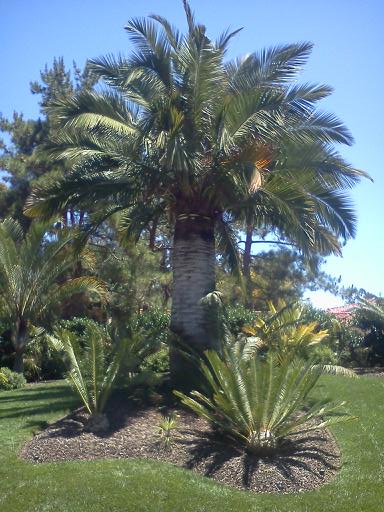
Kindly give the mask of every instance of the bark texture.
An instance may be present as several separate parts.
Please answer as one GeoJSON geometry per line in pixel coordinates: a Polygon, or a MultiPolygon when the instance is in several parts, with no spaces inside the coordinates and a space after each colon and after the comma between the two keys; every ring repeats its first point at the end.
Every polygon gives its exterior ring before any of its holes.
{"type": "Polygon", "coordinates": [[[22,374],[24,371],[24,365],[23,356],[26,345],[28,341],[28,329],[27,322],[23,319],[18,319],[15,324],[15,328],[12,335],[12,339],[15,350],[14,371],[22,374]]]}
{"type": "Polygon", "coordinates": [[[252,224],[247,224],[246,233],[246,237],[244,250],[243,261],[243,275],[245,280],[246,288],[246,306],[251,308],[253,304],[252,295],[251,266],[251,255],[252,249],[253,233],[254,229],[252,224]]]}
{"type": "MultiPolygon", "coordinates": [[[[178,216],[175,227],[173,257],[173,286],[171,324],[171,330],[184,343],[199,353],[209,348],[216,348],[217,340],[211,335],[206,310],[200,300],[215,289],[215,260],[214,223],[212,219],[199,215],[187,214],[178,216]]],[[[176,348],[175,339],[171,347],[171,374],[172,384],[185,389],[192,388],[195,384],[194,377],[198,372],[193,364],[182,356],[176,348]]]]}

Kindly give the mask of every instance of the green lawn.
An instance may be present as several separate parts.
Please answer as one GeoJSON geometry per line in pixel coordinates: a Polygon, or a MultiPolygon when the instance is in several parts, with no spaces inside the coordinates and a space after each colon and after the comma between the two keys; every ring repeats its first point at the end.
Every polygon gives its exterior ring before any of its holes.
{"type": "Polygon", "coordinates": [[[76,403],[64,383],[41,384],[17,391],[0,393],[0,512],[25,512],[66,511],[70,512],[157,511],[194,511],[262,511],[307,512],[324,511],[367,511],[378,512],[384,509],[384,379],[364,377],[358,380],[339,377],[327,377],[322,380],[321,392],[349,401],[348,409],[351,413],[360,416],[360,420],[335,427],[334,431],[343,451],[343,468],[334,481],[316,491],[289,495],[254,494],[236,491],[205,478],[170,465],[156,462],[120,460],[89,462],[55,463],[34,465],[19,460],[17,455],[21,446],[35,431],[64,414],[76,403]]]}

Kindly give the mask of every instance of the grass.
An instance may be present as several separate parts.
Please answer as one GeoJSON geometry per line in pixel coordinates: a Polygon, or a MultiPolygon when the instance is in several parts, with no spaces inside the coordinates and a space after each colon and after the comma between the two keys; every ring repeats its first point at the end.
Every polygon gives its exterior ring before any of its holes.
{"type": "Polygon", "coordinates": [[[26,389],[0,393],[0,511],[5,512],[70,512],[104,511],[113,512],[146,511],[199,512],[208,511],[313,512],[326,510],[339,512],[366,511],[376,512],[383,510],[384,486],[384,379],[364,377],[357,380],[328,376],[323,378],[319,391],[335,398],[347,400],[349,412],[360,417],[360,421],[348,422],[333,429],[343,452],[343,468],[337,477],[330,483],[315,491],[286,495],[253,494],[234,490],[216,483],[209,479],[171,465],[157,462],[133,460],[55,463],[34,465],[18,459],[18,452],[25,441],[46,424],[67,413],[77,402],[63,382],[31,386],[26,389]]]}

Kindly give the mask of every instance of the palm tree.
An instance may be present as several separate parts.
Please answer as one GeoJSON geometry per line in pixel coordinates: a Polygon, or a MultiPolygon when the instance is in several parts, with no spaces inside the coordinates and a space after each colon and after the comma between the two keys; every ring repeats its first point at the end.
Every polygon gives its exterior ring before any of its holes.
{"type": "MultiPolygon", "coordinates": [[[[292,44],[269,49],[229,62],[225,56],[229,42],[237,32],[224,32],[215,42],[208,38],[205,27],[195,21],[188,3],[183,1],[189,29],[185,36],[163,18],[154,14],[147,19],[132,19],[125,28],[135,47],[129,58],[108,56],[91,61],[92,71],[108,86],[103,90],[80,93],[70,99],[59,100],[49,107],[49,114],[62,127],[48,149],[52,157],[70,162],[73,169],[63,182],[53,181],[35,189],[27,204],[27,213],[45,218],[66,208],[80,206],[90,212],[88,222],[94,227],[120,210],[121,229],[126,237],[138,237],[152,220],[166,218],[173,227],[173,296],[171,329],[199,351],[215,347],[215,341],[209,337],[205,312],[200,300],[215,288],[215,237],[219,248],[226,247],[235,258],[234,235],[230,228],[230,221],[247,215],[255,225],[273,226],[300,247],[325,253],[339,253],[341,241],[354,235],[355,216],[344,190],[354,185],[363,173],[349,166],[334,149],[334,143],[350,144],[353,139],[346,128],[335,116],[316,110],[317,102],[331,93],[329,86],[292,83],[311,52],[311,43],[292,44]]],[[[171,362],[173,377],[189,375],[174,350],[171,362]]]]}
{"type": "Polygon", "coordinates": [[[86,292],[94,293],[105,298],[105,290],[102,282],[91,276],[79,277],[65,280],[66,273],[73,268],[74,262],[73,251],[69,251],[71,239],[68,234],[60,235],[57,240],[46,240],[47,228],[42,224],[33,223],[25,236],[18,222],[10,219],[6,219],[0,223],[0,295],[2,299],[2,313],[10,325],[15,353],[14,371],[23,373],[23,354],[29,339],[29,333],[31,325],[40,320],[49,311],[50,307],[77,293],[86,292]]]}

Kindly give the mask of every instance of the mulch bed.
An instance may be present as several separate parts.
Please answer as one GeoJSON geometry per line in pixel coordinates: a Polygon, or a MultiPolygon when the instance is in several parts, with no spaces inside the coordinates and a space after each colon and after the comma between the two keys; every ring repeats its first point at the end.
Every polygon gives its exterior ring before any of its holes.
{"type": "Polygon", "coordinates": [[[357,375],[361,376],[378,377],[384,377],[384,368],[382,367],[362,367],[360,368],[355,368],[353,369],[357,375]]]}
{"type": "Polygon", "coordinates": [[[257,492],[273,492],[284,493],[311,490],[330,480],[340,467],[340,452],[336,442],[328,430],[318,430],[305,434],[296,434],[289,437],[278,455],[262,458],[247,454],[218,439],[207,422],[184,410],[173,411],[178,414],[178,428],[174,433],[174,440],[170,448],[164,447],[159,441],[159,424],[161,420],[161,412],[155,407],[140,408],[133,403],[113,404],[108,414],[112,427],[107,434],[95,434],[84,431],[82,425],[87,419],[86,413],[80,409],[37,434],[21,451],[21,457],[34,463],[40,463],[56,461],[135,458],[165,461],[192,470],[235,488],[257,492]]]}

